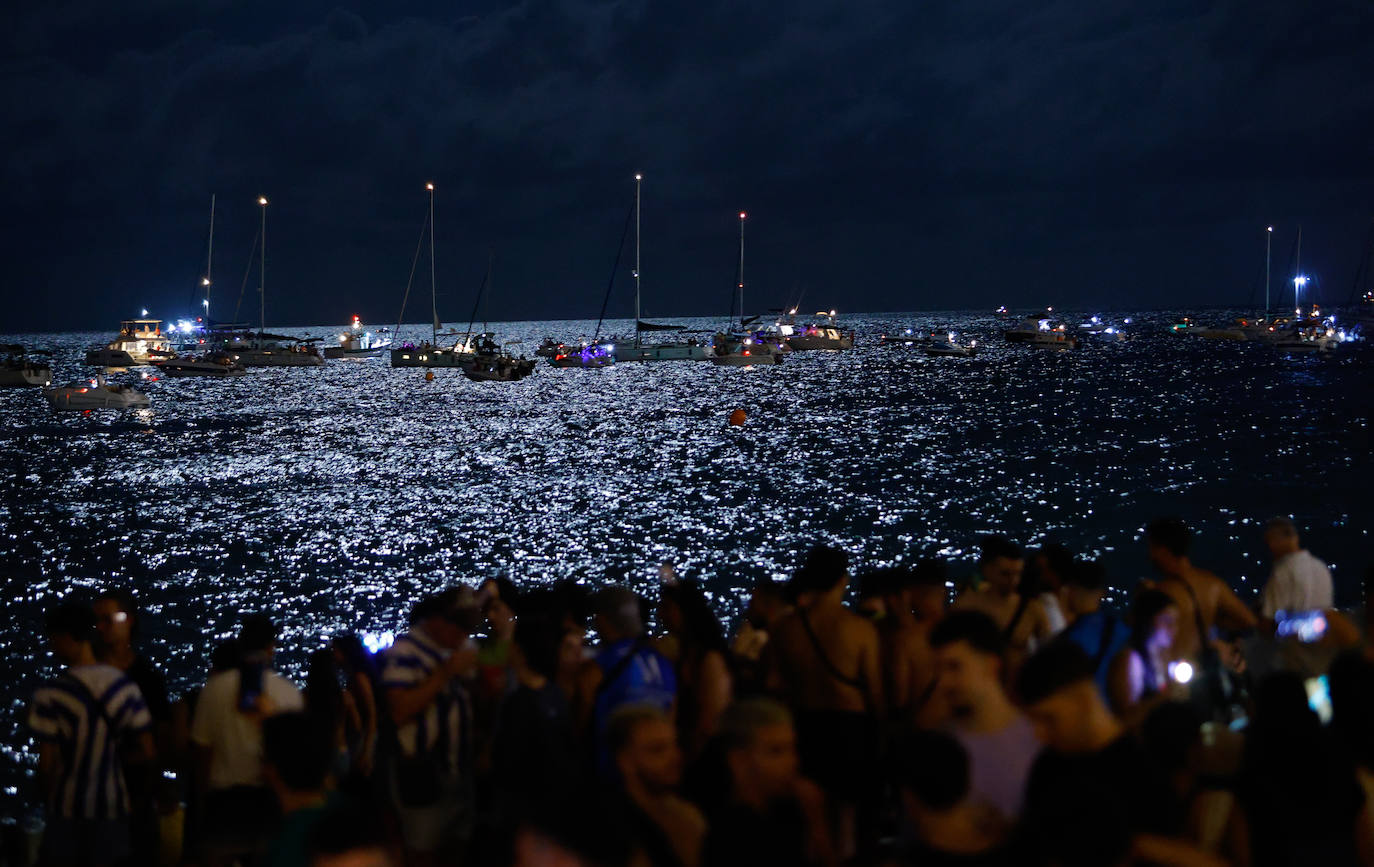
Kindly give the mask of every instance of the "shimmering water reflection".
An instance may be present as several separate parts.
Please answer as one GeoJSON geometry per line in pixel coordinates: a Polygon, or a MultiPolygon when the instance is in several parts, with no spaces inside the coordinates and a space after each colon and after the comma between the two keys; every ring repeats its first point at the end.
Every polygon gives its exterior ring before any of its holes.
{"type": "MultiPolygon", "coordinates": [[[[453,371],[392,370],[383,359],[331,362],[323,369],[258,370],[229,381],[174,379],[147,383],[155,408],[135,415],[58,416],[32,391],[0,392],[0,475],[6,615],[0,634],[6,714],[1,738],[11,756],[25,748],[17,711],[46,662],[39,638],[42,609],[73,586],[133,585],[147,609],[144,633],[179,690],[201,677],[212,640],[232,633],[241,611],[267,608],[287,626],[281,663],[293,672],[323,636],[338,630],[396,630],[416,596],[443,583],[505,573],[522,582],[627,579],[650,590],[662,560],[709,581],[724,615],[736,614],[742,589],[758,575],[786,575],[806,547],[823,540],[851,549],[860,568],[936,552],[967,565],[976,534],[997,530],[1027,541],[1049,534],[1106,561],[1116,584],[1127,587],[1149,572],[1138,535],[1146,519],[1164,513],[1184,514],[1202,532],[1197,559],[1250,593],[1265,574],[1258,522],[1279,511],[1297,516],[1311,548],[1335,565],[1340,597],[1349,603],[1370,560],[1370,365],[1364,349],[1332,359],[1287,358],[1255,345],[1213,344],[1161,336],[1172,316],[1135,317],[1139,339],[1055,355],[1002,344],[994,318],[966,313],[849,317],[861,343],[850,353],[798,353],[776,368],[736,370],[683,362],[563,371],[544,365],[520,384],[472,384],[453,371]],[[980,340],[976,359],[936,359],[875,343],[877,333],[906,327],[952,329],[980,340]],[[750,414],[742,429],[724,424],[736,406],[750,414]]],[[[83,348],[106,334],[0,337],[58,349],[58,380],[77,378],[83,348]]],[[[590,334],[593,323],[519,323],[494,327],[532,350],[542,336],[590,334]]]]}

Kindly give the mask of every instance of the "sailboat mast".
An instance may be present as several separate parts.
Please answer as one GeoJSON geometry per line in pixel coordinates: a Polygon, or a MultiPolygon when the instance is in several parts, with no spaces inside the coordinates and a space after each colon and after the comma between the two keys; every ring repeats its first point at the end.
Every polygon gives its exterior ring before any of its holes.
{"type": "Polygon", "coordinates": [[[742,211],[739,214],[740,236],[738,280],[739,308],[740,324],[743,329],[743,313],[744,307],[743,303],[744,281],[744,228],[746,216],[746,212],[742,211]]]}
{"type": "Polygon", "coordinates": [[[1271,250],[1273,227],[1268,225],[1266,235],[1266,252],[1265,313],[1267,319],[1270,307],[1271,254],[1271,250]]]}
{"type": "Polygon", "coordinates": [[[635,282],[635,344],[637,348],[640,344],[640,320],[641,316],[640,303],[640,236],[641,192],[642,174],[636,173],[635,178],[636,184],[635,207],[635,233],[636,237],[634,278],[635,282]]]}
{"type": "Polygon", "coordinates": [[[266,239],[265,229],[268,200],[263,196],[259,196],[258,203],[261,208],[261,228],[260,232],[261,240],[260,263],[260,324],[258,345],[261,349],[263,336],[265,329],[265,273],[266,239]]]}
{"type": "Polygon", "coordinates": [[[209,325],[209,307],[210,289],[212,281],[213,239],[214,222],[216,198],[212,192],[209,226],[209,238],[207,248],[207,268],[202,282],[205,289],[205,297],[203,301],[203,313],[206,327],[209,325]]]}
{"type": "Polygon", "coordinates": [[[1300,314],[1299,288],[1302,282],[1301,253],[1302,227],[1299,224],[1296,244],[1295,257],[1294,297],[1295,313],[1300,314]]]}
{"type": "Polygon", "coordinates": [[[437,331],[438,327],[437,306],[437,286],[435,276],[434,216],[434,185],[431,181],[426,186],[429,193],[429,215],[431,266],[432,314],[432,334],[431,345],[437,346],[437,331]]]}

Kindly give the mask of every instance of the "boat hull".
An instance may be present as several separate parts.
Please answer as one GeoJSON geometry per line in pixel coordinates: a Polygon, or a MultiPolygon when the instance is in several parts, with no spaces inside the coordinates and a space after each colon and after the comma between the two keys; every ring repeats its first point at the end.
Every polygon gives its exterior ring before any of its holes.
{"type": "Polygon", "coordinates": [[[805,335],[795,335],[786,339],[787,344],[792,351],[839,350],[845,350],[852,349],[854,344],[853,339],[849,337],[833,338],[805,335]]]}
{"type": "Polygon", "coordinates": [[[459,368],[472,360],[473,354],[458,352],[451,348],[416,347],[412,348],[393,349],[390,353],[390,360],[392,368],[459,368]]]}
{"type": "Polygon", "coordinates": [[[245,367],[314,367],[323,366],[324,358],[315,352],[302,352],[286,350],[275,350],[235,349],[235,353],[239,356],[239,364],[245,367]]]}
{"type": "Polygon", "coordinates": [[[351,350],[340,347],[327,347],[324,351],[324,358],[329,359],[366,358],[381,357],[384,350],[382,347],[358,350],[351,350]]]}
{"type": "Polygon", "coordinates": [[[50,385],[52,380],[51,369],[46,366],[27,366],[12,368],[0,368],[0,387],[44,387],[50,385]]]}
{"type": "Polygon", "coordinates": [[[676,343],[672,344],[639,345],[641,346],[617,344],[615,351],[615,361],[620,362],[691,361],[705,361],[711,359],[711,347],[707,345],[676,343]]]}
{"type": "Polygon", "coordinates": [[[180,363],[164,363],[156,365],[167,377],[201,377],[222,378],[245,375],[247,371],[244,367],[236,365],[232,366],[201,362],[180,363]]]}
{"type": "Polygon", "coordinates": [[[146,408],[150,406],[150,398],[145,394],[129,389],[123,389],[95,386],[97,387],[65,387],[44,390],[44,394],[55,411],[82,411],[100,409],[127,409],[146,408]]]}
{"type": "Polygon", "coordinates": [[[475,381],[484,381],[507,382],[517,381],[530,375],[534,369],[534,362],[529,360],[511,361],[486,361],[478,360],[465,365],[462,369],[464,375],[469,379],[475,381]]]}
{"type": "Polygon", "coordinates": [[[785,355],[778,352],[762,352],[758,353],[742,352],[715,356],[710,360],[717,366],[739,367],[782,364],[785,355]]]}

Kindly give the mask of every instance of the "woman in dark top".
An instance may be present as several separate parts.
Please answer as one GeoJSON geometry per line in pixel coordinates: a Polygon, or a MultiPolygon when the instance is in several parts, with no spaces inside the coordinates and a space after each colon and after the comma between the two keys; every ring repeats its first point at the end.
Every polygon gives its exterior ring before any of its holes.
{"type": "Polygon", "coordinates": [[[723,629],[699,583],[693,579],[663,587],[659,613],[662,622],[677,645],[675,662],[678,680],[678,701],[676,715],[681,746],[689,761],[699,755],[716,730],[720,715],[732,699],[732,676],[729,665],[729,647],[723,629]]]}
{"type": "Polygon", "coordinates": [[[345,692],[356,714],[348,719],[357,727],[348,729],[346,734],[353,774],[361,779],[370,778],[374,764],[378,740],[379,709],[375,686],[377,682],[377,668],[374,660],[356,634],[344,634],[335,637],[331,643],[335,664],[343,676],[345,692]]]}

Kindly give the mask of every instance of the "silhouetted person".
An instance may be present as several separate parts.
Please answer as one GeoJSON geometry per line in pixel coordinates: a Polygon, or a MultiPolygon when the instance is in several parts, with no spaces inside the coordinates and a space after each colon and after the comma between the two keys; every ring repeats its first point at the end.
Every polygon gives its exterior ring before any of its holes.
{"type": "Polygon", "coordinates": [[[272,671],[271,665],[276,647],[276,625],[264,614],[245,616],[237,644],[239,666],[211,675],[200,693],[190,733],[197,759],[196,792],[202,824],[199,842],[203,860],[212,867],[259,854],[273,833],[280,814],[272,794],[266,787],[262,772],[262,721],[278,713],[303,710],[303,696],[291,682],[272,671]]]}
{"type": "Polygon", "coordinates": [[[381,679],[396,748],[389,780],[409,865],[449,864],[461,859],[473,829],[473,720],[470,697],[462,681],[475,675],[477,648],[469,637],[481,618],[474,592],[469,587],[457,586],[423,598],[412,609],[409,630],[398,638],[385,655],[381,679]]]}
{"type": "Polygon", "coordinates": [[[618,709],[610,718],[607,736],[621,791],[625,799],[630,832],[647,861],[654,867],[696,867],[700,862],[706,822],[698,808],[680,796],[677,791],[682,781],[683,757],[671,719],[654,707],[629,705],[618,709]]]}
{"type": "Polygon", "coordinates": [[[837,549],[820,547],[812,550],[792,580],[798,607],[776,623],[772,649],[774,668],[772,682],[796,714],[796,728],[803,773],[826,790],[836,815],[837,838],[844,853],[866,836],[856,825],[858,819],[868,820],[875,815],[870,805],[877,791],[877,746],[879,723],[885,715],[880,642],[875,624],[845,608],[844,597],[848,582],[847,555],[837,549]]]}
{"type": "Polygon", "coordinates": [[[991,617],[1001,631],[1008,646],[1006,661],[1009,675],[1013,674],[1027,655],[1051,636],[1051,625],[1043,603],[1030,594],[1022,594],[1019,589],[1025,566],[1025,553],[1019,546],[1002,536],[989,536],[982,539],[978,571],[973,582],[960,593],[954,604],[954,609],[979,611],[991,617]]]}
{"type": "Polygon", "coordinates": [[[38,743],[38,779],[45,799],[47,823],[42,845],[43,864],[57,866],[118,864],[130,854],[130,805],[128,777],[150,774],[154,748],[151,733],[152,718],[137,685],[117,668],[97,661],[92,645],[96,637],[96,618],[89,604],[67,599],[48,611],[45,627],[49,645],[63,672],[37,689],[28,708],[27,725],[38,743]]]}
{"type": "Polygon", "coordinates": [[[722,715],[720,736],[730,779],[728,796],[717,802],[708,816],[708,830],[702,861],[708,867],[753,867],[760,864],[833,865],[836,860],[824,813],[823,796],[816,786],[799,775],[795,730],[788,710],[771,699],[755,698],[736,702],[722,715]]]}
{"type": "Polygon", "coordinates": [[[935,655],[940,703],[949,715],[945,723],[968,754],[970,765],[970,796],[975,803],[982,803],[994,808],[1005,822],[1012,823],[1021,812],[1026,781],[1040,748],[1029,720],[1012,703],[1003,685],[1006,643],[1003,631],[984,613],[968,610],[951,612],[931,632],[931,644],[935,655]]]}

